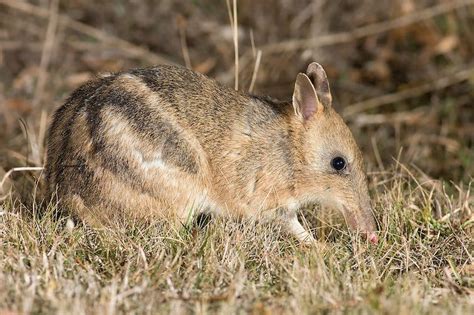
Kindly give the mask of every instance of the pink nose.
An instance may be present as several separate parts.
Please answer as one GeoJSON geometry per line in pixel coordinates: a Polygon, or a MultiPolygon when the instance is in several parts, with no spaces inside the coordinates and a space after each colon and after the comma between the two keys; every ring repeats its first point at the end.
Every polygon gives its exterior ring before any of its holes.
{"type": "Polygon", "coordinates": [[[378,242],[378,238],[376,234],[374,233],[376,232],[371,232],[368,234],[368,238],[369,242],[373,244],[377,244],[378,242]]]}

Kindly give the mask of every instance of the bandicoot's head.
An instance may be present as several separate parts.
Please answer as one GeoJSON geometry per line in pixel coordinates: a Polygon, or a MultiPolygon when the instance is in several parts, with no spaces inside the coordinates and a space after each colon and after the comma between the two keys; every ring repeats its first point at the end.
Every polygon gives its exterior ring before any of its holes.
{"type": "Polygon", "coordinates": [[[309,201],[315,201],[341,210],[349,227],[365,234],[371,242],[377,242],[376,227],[370,203],[364,166],[363,158],[350,130],[339,115],[332,108],[332,99],[326,74],[323,68],[317,63],[311,63],[305,73],[298,74],[293,95],[293,104],[297,118],[297,123],[300,136],[299,143],[301,147],[302,168],[297,183],[299,191],[303,198],[309,201]]]}

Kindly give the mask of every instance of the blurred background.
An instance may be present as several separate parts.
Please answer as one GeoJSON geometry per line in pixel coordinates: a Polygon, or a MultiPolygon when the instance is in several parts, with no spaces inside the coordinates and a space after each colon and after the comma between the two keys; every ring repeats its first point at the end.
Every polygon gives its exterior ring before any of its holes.
{"type": "Polygon", "coordinates": [[[51,114],[73,90],[97,74],[164,63],[185,65],[234,88],[236,74],[235,47],[238,47],[238,89],[283,99],[291,97],[295,76],[314,60],[325,66],[330,81],[335,106],[349,124],[366,156],[371,174],[379,174],[396,164],[395,159],[417,170],[429,179],[468,183],[474,173],[474,0],[411,0],[389,1],[372,0],[268,1],[238,0],[236,13],[232,1],[202,0],[135,0],[99,1],[77,0],[0,0],[0,172],[19,166],[42,166],[44,159],[45,137],[51,114]]]}

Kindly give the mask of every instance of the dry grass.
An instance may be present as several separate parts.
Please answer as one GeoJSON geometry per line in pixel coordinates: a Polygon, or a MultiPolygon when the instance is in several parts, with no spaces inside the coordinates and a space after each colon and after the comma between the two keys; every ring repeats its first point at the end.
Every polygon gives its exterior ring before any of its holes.
{"type": "MultiPolygon", "coordinates": [[[[276,225],[251,222],[234,222],[221,218],[214,218],[205,229],[190,226],[177,228],[164,222],[143,226],[131,224],[114,229],[93,230],[84,226],[74,226],[68,218],[57,219],[52,205],[46,215],[35,215],[16,200],[10,199],[3,205],[0,217],[0,308],[16,313],[76,313],[92,314],[173,312],[178,313],[231,313],[252,311],[258,313],[307,313],[329,311],[349,311],[367,313],[403,314],[410,313],[431,314],[435,313],[468,314],[474,310],[474,270],[472,232],[474,221],[472,212],[473,198],[469,195],[470,187],[456,187],[449,184],[435,185],[401,167],[382,175],[388,179],[372,183],[377,216],[381,229],[381,243],[374,247],[360,242],[360,238],[347,234],[345,227],[332,220],[327,223],[316,222],[314,233],[327,240],[327,248],[303,247],[282,232],[276,225]]],[[[314,209],[305,213],[308,221],[316,221],[314,209]]]]}
{"type": "Polygon", "coordinates": [[[0,0],[0,243],[0,314],[57,313],[222,313],[251,312],[259,314],[337,312],[402,314],[429,313],[474,314],[474,198],[472,194],[474,167],[474,99],[472,56],[474,52],[474,1],[357,1],[260,1],[212,1],[140,1],[92,2],[84,0],[58,1],[28,1],[0,0]],[[183,63],[228,85],[278,97],[290,97],[294,76],[314,59],[327,69],[335,102],[354,131],[368,162],[370,185],[380,229],[380,244],[370,246],[348,232],[337,216],[314,208],[305,210],[304,216],[316,235],[327,243],[326,248],[303,247],[273,224],[237,222],[215,217],[204,230],[192,225],[176,228],[164,221],[145,226],[129,222],[115,229],[98,230],[74,225],[67,217],[58,216],[54,204],[44,205],[40,193],[46,129],[51,112],[72,90],[95,74],[158,63],[183,63]],[[235,46],[241,59],[235,61],[235,46]],[[18,171],[3,176],[18,166],[18,171]]]}

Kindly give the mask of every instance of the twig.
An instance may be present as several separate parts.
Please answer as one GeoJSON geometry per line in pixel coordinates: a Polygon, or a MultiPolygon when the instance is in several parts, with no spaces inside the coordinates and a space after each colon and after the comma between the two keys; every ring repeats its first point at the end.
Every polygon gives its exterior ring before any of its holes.
{"type": "MultiPolygon", "coordinates": [[[[142,58],[148,62],[154,64],[177,64],[166,57],[150,51],[147,49],[136,45],[127,41],[88,25],[77,21],[65,15],[59,14],[58,19],[58,23],[62,26],[69,28],[94,38],[99,41],[101,41],[120,48],[127,52],[130,56],[142,58]]],[[[49,18],[49,10],[22,1],[0,0],[0,4],[28,14],[43,18],[49,18]]]]}
{"type": "Polygon", "coordinates": [[[236,0],[233,0],[233,4],[231,9],[230,2],[230,0],[226,0],[227,7],[230,21],[231,27],[233,31],[233,36],[235,65],[234,68],[235,75],[235,79],[234,86],[235,90],[238,90],[239,80],[239,53],[238,32],[237,9],[237,4],[236,0]]]}
{"type": "Polygon", "coordinates": [[[27,48],[29,50],[40,50],[44,47],[41,44],[33,42],[25,43],[20,41],[8,40],[0,40],[0,50],[5,51],[17,50],[21,48],[23,49],[27,48]]]}
{"type": "Polygon", "coordinates": [[[40,103],[42,98],[48,74],[48,68],[51,58],[55,40],[57,27],[58,23],[58,12],[59,0],[52,0],[50,4],[48,15],[49,19],[44,43],[40,62],[39,71],[38,77],[33,100],[32,101],[32,106],[35,107],[40,103]]]}
{"type": "Polygon", "coordinates": [[[356,125],[361,126],[370,125],[387,124],[385,123],[396,124],[401,123],[414,125],[415,124],[426,124],[428,118],[430,118],[427,114],[426,107],[418,107],[417,109],[412,111],[408,111],[398,112],[390,114],[368,114],[362,113],[356,116],[353,120],[356,125]]]}
{"type": "Polygon", "coordinates": [[[250,33],[250,38],[252,53],[253,57],[257,56],[256,55],[256,46],[255,44],[253,31],[251,28],[250,33]]]}
{"type": "Polygon", "coordinates": [[[48,126],[48,116],[47,112],[44,108],[41,112],[40,119],[38,134],[38,143],[39,151],[38,164],[42,164],[43,154],[45,151],[44,144],[46,143],[45,139],[46,139],[47,130],[48,126]]]}
{"type": "Polygon", "coordinates": [[[184,62],[185,60],[185,64],[188,69],[192,69],[192,65],[191,61],[188,47],[186,37],[186,22],[184,21],[184,17],[181,17],[182,21],[181,19],[178,25],[181,46],[184,62]]]}
{"type": "Polygon", "coordinates": [[[235,51],[235,90],[238,90],[239,78],[239,50],[238,33],[238,29],[237,8],[237,0],[233,0],[233,10],[234,18],[233,16],[234,24],[234,30],[233,35],[235,51]]]}
{"type": "Polygon", "coordinates": [[[449,75],[443,76],[438,79],[421,85],[416,87],[397,92],[376,97],[350,105],[344,109],[343,116],[347,118],[361,112],[378,107],[389,104],[420,96],[431,91],[442,89],[468,79],[474,75],[474,67],[473,67],[459,71],[449,75]]]}
{"type": "Polygon", "coordinates": [[[257,75],[259,68],[261,60],[262,51],[260,50],[258,50],[257,54],[254,68],[252,76],[251,83],[249,89],[249,93],[252,93],[256,81],[257,75]]]}

